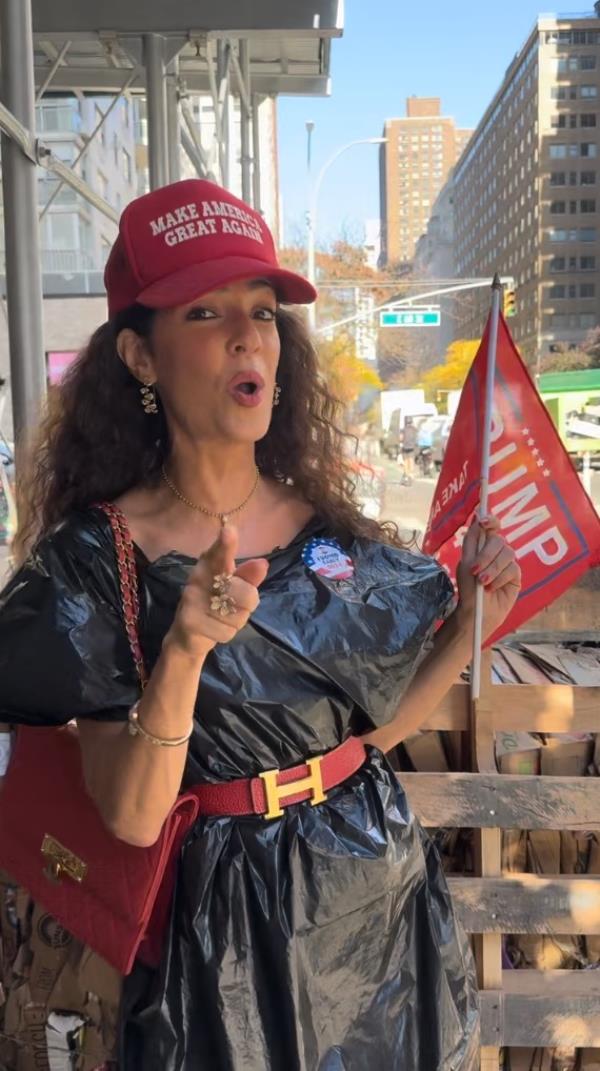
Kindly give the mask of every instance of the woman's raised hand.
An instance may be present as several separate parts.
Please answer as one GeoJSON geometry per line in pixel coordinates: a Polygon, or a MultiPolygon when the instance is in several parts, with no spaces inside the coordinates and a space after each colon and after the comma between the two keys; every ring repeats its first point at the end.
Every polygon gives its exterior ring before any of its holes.
{"type": "Polygon", "coordinates": [[[181,597],[175,617],[166,639],[194,657],[203,658],[216,644],[229,642],[247,622],[250,615],[258,606],[260,599],[258,588],[267,575],[268,563],[264,558],[247,560],[236,567],[235,560],[239,541],[237,528],[231,524],[222,527],[212,547],[201,555],[191,574],[181,597]]]}
{"type": "Polygon", "coordinates": [[[479,520],[475,517],[466,534],[462,546],[462,555],[457,571],[457,581],[459,596],[457,615],[465,619],[467,627],[472,628],[471,621],[475,611],[475,592],[478,582],[484,589],[483,639],[493,634],[509,614],[517,600],[521,586],[521,571],[513,549],[500,534],[500,524],[497,517],[490,516],[479,520]],[[486,537],[483,546],[479,549],[480,533],[486,537]]]}

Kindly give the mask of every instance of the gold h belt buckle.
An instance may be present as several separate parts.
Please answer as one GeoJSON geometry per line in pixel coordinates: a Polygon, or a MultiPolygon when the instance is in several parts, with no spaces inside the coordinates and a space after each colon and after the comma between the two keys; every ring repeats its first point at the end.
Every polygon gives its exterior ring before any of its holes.
{"type": "Polygon", "coordinates": [[[321,769],[322,755],[307,760],[305,764],[310,770],[309,776],[278,786],[277,779],[281,772],[278,768],[258,774],[264,783],[267,805],[267,809],[263,816],[266,820],[281,816],[283,811],[280,805],[281,801],[302,792],[311,790],[312,794],[309,802],[313,805],[326,801],[327,796],[323,788],[322,773],[321,769]]]}

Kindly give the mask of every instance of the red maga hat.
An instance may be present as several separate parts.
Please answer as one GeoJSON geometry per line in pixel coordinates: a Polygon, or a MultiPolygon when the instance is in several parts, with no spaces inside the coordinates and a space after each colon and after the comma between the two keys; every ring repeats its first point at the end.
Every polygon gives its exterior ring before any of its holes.
{"type": "Polygon", "coordinates": [[[313,302],[317,295],[315,288],[304,278],[279,266],[272,236],[263,218],[244,202],[213,182],[199,179],[188,179],[163,187],[133,200],[122,213],[118,235],[107,261],[104,278],[110,317],[137,302],[153,308],[163,308],[186,304],[204,293],[244,278],[261,277],[272,283],[280,301],[301,304],[313,302]]]}

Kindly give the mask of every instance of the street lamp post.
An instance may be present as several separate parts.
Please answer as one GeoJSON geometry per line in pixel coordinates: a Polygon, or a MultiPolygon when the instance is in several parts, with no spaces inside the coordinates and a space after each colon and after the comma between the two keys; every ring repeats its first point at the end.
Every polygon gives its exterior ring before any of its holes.
{"type": "MultiPolygon", "coordinates": [[[[347,143],[333,153],[322,167],[318,175],[313,188],[309,191],[307,215],[307,277],[314,286],[316,282],[315,247],[315,234],[317,205],[319,192],[325,173],[340,155],[353,146],[363,144],[384,144],[388,139],[381,137],[356,139],[347,143]]],[[[315,329],[316,323],[316,313],[315,304],[308,305],[308,320],[311,331],[315,329]]],[[[315,124],[307,122],[306,126],[308,137],[308,152],[307,156],[309,176],[310,178],[310,147],[312,131],[315,124]]]]}
{"type": "MultiPolygon", "coordinates": [[[[311,208],[312,168],[312,137],[315,124],[312,120],[305,123],[307,138],[306,183],[306,202],[307,206],[306,215],[307,237],[307,275],[310,280],[314,280],[315,275],[313,218],[311,208]]],[[[311,331],[315,326],[314,303],[308,307],[308,320],[311,331]]]]}

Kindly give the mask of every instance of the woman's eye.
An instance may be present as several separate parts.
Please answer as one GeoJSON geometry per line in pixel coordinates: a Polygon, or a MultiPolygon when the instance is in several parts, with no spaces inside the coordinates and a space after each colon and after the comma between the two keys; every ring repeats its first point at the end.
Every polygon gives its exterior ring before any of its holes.
{"type": "Polygon", "coordinates": [[[216,313],[205,307],[195,307],[188,311],[187,318],[189,319],[206,320],[216,318],[216,313]]]}
{"type": "Polygon", "coordinates": [[[276,317],[276,310],[268,307],[264,307],[257,310],[256,314],[259,319],[267,321],[274,321],[276,317]]]}

